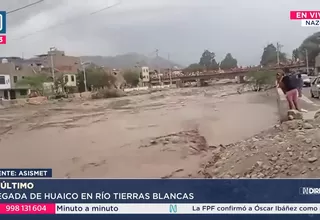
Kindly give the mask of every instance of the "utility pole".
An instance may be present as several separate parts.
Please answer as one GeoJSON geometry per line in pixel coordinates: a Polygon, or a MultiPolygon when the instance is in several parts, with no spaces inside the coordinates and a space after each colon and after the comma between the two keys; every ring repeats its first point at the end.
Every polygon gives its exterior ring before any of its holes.
{"type": "Polygon", "coordinates": [[[55,81],[55,75],[54,66],[53,57],[53,53],[52,53],[55,49],[55,47],[51,47],[49,53],[50,53],[51,65],[51,69],[53,81],[54,84],[55,81]]]}
{"type": "Polygon", "coordinates": [[[56,93],[58,89],[56,88],[55,79],[54,65],[53,60],[53,55],[52,51],[56,48],[52,47],[51,46],[49,53],[51,54],[49,54],[51,61],[51,68],[53,84],[52,89],[53,94],[54,94],[56,93]]]}
{"type": "Polygon", "coordinates": [[[306,59],[306,63],[307,73],[309,76],[309,62],[308,55],[308,51],[309,50],[305,49],[306,59]]]}
{"type": "Polygon", "coordinates": [[[54,68],[53,59],[53,55],[52,54],[50,55],[51,61],[51,69],[52,73],[53,83],[55,80],[55,75],[54,68]]]}
{"type": "Polygon", "coordinates": [[[138,71],[139,75],[139,84],[137,85],[141,85],[141,82],[143,87],[145,84],[143,80],[144,79],[143,76],[143,70],[141,64],[140,66],[140,62],[136,62],[136,65],[133,67],[138,71]]]}
{"type": "Polygon", "coordinates": [[[276,45],[277,53],[277,63],[279,67],[280,65],[280,51],[283,46],[284,45],[279,44],[279,42],[277,42],[277,47],[276,45]]]}
{"type": "Polygon", "coordinates": [[[82,61],[80,56],[79,61],[80,59],[80,64],[82,68],[83,71],[84,81],[85,92],[87,92],[87,87],[86,72],[85,63],[83,62],[82,61]]]}
{"type": "MultiPolygon", "coordinates": [[[[172,86],[172,67],[170,64],[169,72],[170,82],[170,86],[172,86]]],[[[170,63],[170,53],[168,53],[168,60],[170,63]]]]}
{"type": "MultiPolygon", "coordinates": [[[[161,82],[160,71],[160,67],[158,64],[158,74],[159,82],[159,86],[161,86],[161,82]]],[[[155,52],[156,52],[157,64],[158,62],[159,54],[159,50],[157,48],[155,52]]]]}

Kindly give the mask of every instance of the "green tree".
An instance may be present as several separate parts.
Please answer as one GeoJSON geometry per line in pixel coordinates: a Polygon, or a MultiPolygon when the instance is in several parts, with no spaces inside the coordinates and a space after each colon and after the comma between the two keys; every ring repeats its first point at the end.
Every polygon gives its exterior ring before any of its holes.
{"type": "Polygon", "coordinates": [[[205,50],[202,55],[200,59],[199,65],[203,66],[208,70],[215,70],[219,69],[219,64],[216,62],[215,57],[215,53],[213,52],[208,51],[210,50],[205,50]]]}
{"type": "Polygon", "coordinates": [[[293,50],[292,53],[292,57],[293,61],[298,61],[296,60],[300,59],[301,55],[301,53],[299,49],[300,48],[297,48],[293,50]]]}
{"type": "Polygon", "coordinates": [[[18,86],[27,87],[34,91],[38,92],[39,94],[43,95],[44,86],[43,84],[50,81],[46,75],[44,74],[36,74],[38,75],[31,76],[27,76],[17,82],[17,84],[18,86]]]}
{"type": "Polygon", "coordinates": [[[201,65],[197,63],[192,63],[194,64],[190,64],[186,69],[185,67],[184,71],[189,72],[203,71],[204,70],[204,66],[201,65]]]}
{"type": "Polygon", "coordinates": [[[69,93],[69,91],[64,89],[66,88],[65,87],[67,83],[67,80],[65,80],[65,77],[69,77],[66,75],[61,75],[57,77],[56,76],[54,83],[54,90],[56,91],[56,95],[65,95],[65,93],[69,93]],[[62,91],[62,94],[60,94],[60,91],[62,91]]]}
{"type": "Polygon", "coordinates": [[[221,61],[220,66],[220,68],[225,70],[233,68],[236,68],[237,66],[237,60],[232,57],[231,53],[228,53],[225,58],[221,61]]]}
{"type": "MultiPolygon", "coordinates": [[[[268,44],[264,49],[261,59],[260,64],[264,66],[277,64],[277,48],[272,44],[268,44]]],[[[284,62],[286,61],[286,57],[285,53],[280,52],[279,54],[279,58],[280,62],[284,62]]]]}
{"type": "Polygon", "coordinates": [[[140,80],[140,73],[138,71],[130,70],[129,69],[124,72],[123,76],[127,84],[132,85],[130,86],[135,87],[139,84],[140,80]]]}
{"type": "MultiPolygon", "coordinates": [[[[88,90],[90,90],[90,88],[98,89],[108,87],[106,88],[110,88],[114,86],[116,79],[113,75],[108,73],[101,67],[89,67],[91,68],[86,68],[86,79],[88,90]]],[[[84,89],[84,74],[82,70],[79,74],[78,79],[79,79],[78,84],[79,82],[79,91],[81,91],[81,93],[84,89]]]]}
{"type": "Polygon", "coordinates": [[[300,59],[302,60],[306,60],[306,52],[307,50],[308,54],[309,65],[314,65],[315,61],[315,57],[320,53],[320,32],[316,32],[305,39],[302,43],[299,48],[300,54],[300,59]]]}

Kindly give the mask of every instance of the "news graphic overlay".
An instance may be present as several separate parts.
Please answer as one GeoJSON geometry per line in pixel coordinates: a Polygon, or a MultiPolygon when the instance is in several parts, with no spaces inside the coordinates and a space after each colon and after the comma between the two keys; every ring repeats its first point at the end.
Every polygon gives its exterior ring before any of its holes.
{"type": "Polygon", "coordinates": [[[0,11],[0,44],[6,44],[6,12],[4,11],[0,11]]]}
{"type": "Polygon", "coordinates": [[[301,26],[304,27],[320,27],[320,11],[290,11],[290,19],[293,20],[301,20],[301,26]]]}
{"type": "Polygon", "coordinates": [[[52,176],[52,169],[0,169],[0,179],[3,178],[51,178],[52,176]]]}
{"type": "Polygon", "coordinates": [[[239,219],[239,215],[244,216],[246,220],[261,218],[258,216],[275,216],[271,219],[298,219],[291,217],[295,215],[304,216],[314,215],[320,218],[320,180],[316,179],[229,179],[137,179],[62,179],[30,178],[26,179],[16,178],[14,179],[0,179],[0,215],[6,215],[5,219],[15,219],[8,216],[25,215],[51,215],[50,219],[79,219],[79,215],[85,215],[90,219],[103,219],[96,216],[111,215],[119,215],[116,219],[129,219],[129,217],[141,219],[154,219],[159,215],[166,219],[186,219],[186,216],[194,216],[194,220],[203,218],[210,219],[214,216],[218,219],[239,219]]]}

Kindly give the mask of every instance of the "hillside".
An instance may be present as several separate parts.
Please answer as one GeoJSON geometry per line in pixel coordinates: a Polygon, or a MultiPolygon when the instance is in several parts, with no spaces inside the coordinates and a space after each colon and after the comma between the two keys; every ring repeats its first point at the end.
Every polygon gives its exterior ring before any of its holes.
{"type": "Polygon", "coordinates": [[[114,56],[85,56],[81,57],[83,61],[84,60],[90,61],[98,65],[107,67],[112,68],[131,68],[137,65],[137,64],[141,66],[147,66],[152,69],[156,69],[160,68],[162,69],[175,67],[173,66],[181,67],[180,65],[170,61],[161,57],[147,57],[147,56],[136,53],[128,53],[126,54],[114,56]]]}

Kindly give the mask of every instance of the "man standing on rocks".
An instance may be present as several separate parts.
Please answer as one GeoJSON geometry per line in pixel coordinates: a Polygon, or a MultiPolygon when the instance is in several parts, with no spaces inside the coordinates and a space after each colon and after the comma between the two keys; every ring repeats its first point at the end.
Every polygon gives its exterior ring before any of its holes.
{"type": "Polygon", "coordinates": [[[282,90],[286,96],[286,98],[288,102],[290,110],[295,109],[301,112],[305,112],[305,110],[299,108],[298,101],[298,86],[296,81],[297,81],[295,76],[290,75],[290,71],[289,68],[283,68],[284,74],[280,73],[278,73],[277,78],[278,78],[279,86],[282,90]]]}

